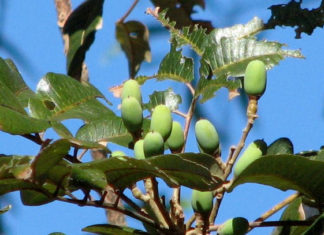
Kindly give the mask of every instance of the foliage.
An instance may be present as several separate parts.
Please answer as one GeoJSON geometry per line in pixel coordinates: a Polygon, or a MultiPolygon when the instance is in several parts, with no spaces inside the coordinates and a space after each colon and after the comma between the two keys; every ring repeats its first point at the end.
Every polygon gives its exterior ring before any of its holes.
{"type": "MultiPolygon", "coordinates": [[[[302,230],[306,234],[315,233],[322,230],[323,215],[317,214],[311,219],[299,216],[297,208],[305,204],[322,210],[324,201],[323,151],[312,152],[312,156],[293,153],[293,145],[288,138],[280,138],[268,147],[268,153],[252,162],[239,174],[231,178],[232,167],[241,153],[246,138],[257,116],[258,97],[250,96],[247,111],[247,123],[239,143],[225,162],[217,143],[217,150],[207,153],[200,147],[201,153],[186,152],[185,143],[182,149],[154,156],[141,156],[137,159],[132,156],[110,156],[109,143],[128,148],[132,154],[136,141],[143,139],[152,128],[150,116],[145,118],[139,130],[131,132],[125,126],[125,120],[106,105],[111,104],[100,91],[84,78],[84,59],[94,40],[96,31],[101,27],[104,0],[86,0],[70,14],[63,28],[63,36],[66,41],[67,74],[48,73],[39,81],[35,92],[28,87],[12,61],[0,58],[0,129],[4,132],[31,140],[42,147],[36,156],[0,155],[0,195],[19,190],[24,205],[42,205],[56,200],[64,202],[103,208],[121,212],[142,222],[149,233],[124,226],[106,224],[87,226],[83,231],[101,234],[160,234],[184,234],[190,231],[202,234],[217,230],[219,226],[213,226],[221,201],[216,202],[208,216],[195,212],[195,228],[189,220],[185,220],[179,196],[182,186],[201,191],[210,191],[214,197],[220,198],[245,183],[257,183],[284,190],[299,191],[294,201],[286,201],[284,205],[290,204],[284,212],[281,220],[273,225],[284,227],[275,231],[281,234],[287,227],[290,235],[302,230]],[[105,152],[110,157],[85,163],[78,153],[80,149],[105,152]],[[162,179],[174,193],[169,208],[161,198],[156,178],[162,179]],[[129,207],[123,208],[114,203],[105,202],[108,186],[129,207]],[[61,121],[78,118],[83,124],[74,135],[61,121]],[[42,136],[51,128],[60,136],[57,140],[47,139],[42,136]],[[72,194],[79,189],[84,193],[84,198],[78,199],[72,194]],[[132,190],[133,198],[128,198],[123,192],[127,189],[132,190]],[[145,193],[136,186],[138,182],[144,182],[145,193]],[[134,198],[140,199],[145,206],[134,203],[134,198]],[[100,197],[90,197],[91,191],[96,191],[100,197]],[[284,223],[294,219],[294,224],[284,223]]],[[[160,81],[173,80],[189,88],[192,96],[189,109],[184,113],[178,109],[183,99],[170,88],[164,91],[151,91],[148,102],[140,105],[151,114],[158,105],[164,105],[175,115],[183,117],[185,141],[198,99],[202,103],[213,98],[221,87],[246,95],[242,89],[242,81],[247,65],[254,60],[262,61],[268,71],[287,57],[304,58],[299,50],[285,50],[282,43],[258,39],[257,35],[264,30],[279,25],[298,25],[297,38],[302,31],[311,34],[314,28],[324,24],[316,20],[316,24],[304,25],[315,10],[306,12],[300,8],[300,3],[293,1],[286,5],[271,7],[272,17],[266,25],[257,16],[245,24],[224,28],[213,28],[210,22],[195,20],[191,17],[195,6],[205,7],[204,0],[178,1],[165,1],[151,0],[157,8],[146,11],[170,31],[170,52],[165,55],[154,75],[136,76],[142,62],[151,60],[148,28],[140,21],[126,21],[128,12],[116,24],[116,37],[128,61],[129,77],[142,84],[154,78],[160,81]],[[189,46],[199,60],[183,55],[183,49],[189,46]],[[282,14],[292,9],[306,18],[295,18],[296,15],[282,14]]],[[[249,223],[250,228],[267,225],[264,220],[249,223]]],[[[11,207],[4,207],[0,213],[5,213],[11,207]]],[[[198,135],[204,135],[206,131],[201,131],[198,135]]],[[[165,143],[165,153],[169,147],[165,143]]],[[[319,19],[320,14],[313,17],[319,19]]],[[[130,10],[136,5],[136,0],[130,10]]],[[[165,142],[169,136],[164,136],[165,142]]]]}

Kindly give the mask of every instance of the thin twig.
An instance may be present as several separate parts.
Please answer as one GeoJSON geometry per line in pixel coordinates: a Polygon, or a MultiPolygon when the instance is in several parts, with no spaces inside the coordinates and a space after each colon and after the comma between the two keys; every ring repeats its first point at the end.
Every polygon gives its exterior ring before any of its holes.
{"type": "Polygon", "coordinates": [[[148,216],[148,214],[140,207],[128,197],[124,194],[122,194],[124,193],[120,194],[120,198],[126,203],[130,206],[140,214],[144,216],[148,216]]]}
{"type": "Polygon", "coordinates": [[[185,83],[185,84],[188,88],[193,96],[194,96],[195,92],[195,90],[191,83],[185,83]]]}
{"type": "Polygon", "coordinates": [[[118,23],[123,22],[124,22],[127,17],[128,17],[135,7],[139,1],[140,0],[134,0],[134,1],[131,6],[128,10],[118,21],[118,23]]]}
{"type": "Polygon", "coordinates": [[[198,97],[194,97],[196,98],[193,98],[189,108],[185,122],[184,133],[184,143],[185,143],[183,147],[181,152],[184,152],[187,138],[189,131],[190,125],[194,112],[196,105],[196,103],[198,99],[198,97]]]}
{"type": "Polygon", "coordinates": [[[222,192],[218,198],[216,194],[216,201],[214,205],[213,206],[211,213],[209,217],[209,223],[210,225],[214,224],[214,222],[219,210],[221,202],[222,202],[224,192],[223,194],[222,192]]]}
{"type": "Polygon", "coordinates": [[[41,139],[39,135],[35,134],[36,135],[28,134],[23,134],[25,135],[20,135],[23,137],[32,141],[37,144],[42,145],[44,141],[41,139]]]}
{"type": "Polygon", "coordinates": [[[182,112],[178,110],[175,110],[172,112],[184,118],[187,118],[187,114],[183,113],[182,112]]]}
{"type": "Polygon", "coordinates": [[[186,230],[188,230],[192,225],[196,219],[196,215],[195,214],[187,221],[186,226],[186,230]]]}
{"type": "Polygon", "coordinates": [[[80,162],[81,160],[88,150],[89,149],[84,149],[78,157],[77,155],[77,158],[80,162]]]}

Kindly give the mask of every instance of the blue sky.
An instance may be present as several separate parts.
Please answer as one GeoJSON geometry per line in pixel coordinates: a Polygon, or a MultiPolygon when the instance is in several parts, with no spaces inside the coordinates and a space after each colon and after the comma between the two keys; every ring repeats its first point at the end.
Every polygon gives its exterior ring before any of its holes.
{"type": "MultiPolygon", "coordinates": [[[[287,43],[289,49],[300,49],[307,59],[287,59],[268,72],[268,82],[266,92],[260,101],[259,117],[247,140],[248,143],[258,138],[263,138],[268,144],[280,137],[288,137],[293,141],[296,152],[312,149],[318,149],[323,143],[324,124],[323,115],[324,88],[323,77],[323,59],[324,45],[320,39],[324,36],[323,29],[316,29],[312,36],[303,34],[300,40],[295,39],[294,29],[289,28],[276,28],[276,30],[262,33],[260,38],[287,43]]],[[[35,89],[40,78],[48,72],[65,73],[65,60],[61,36],[56,23],[56,14],[53,1],[32,1],[7,0],[0,23],[2,34],[11,44],[16,46],[22,56],[18,58],[13,57],[25,80],[31,88],[35,89]]],[[[45,206],[35,207],[23,206],[19,199],[19,193],[13,193],[1,200],[2,206],[11,203],[14,209],[2,216],[6,225],[8,235],[32,234],[41,235],[56,231],[72,234],[83,234],[80,229],[88,225],[105,222],[104,210],[82,207],[59,202],[51,203],[45,206]]],[[[86,62],[89,69],[91,82],[103,92],[114,104],[114,111],[119,112],[116,108],[119,101],[108,92],[108,88],[119,84],[128,77],[127,62],[114,37],[114,24],[121,17],[125,10],[133,2],[129,0],[117,1],[111,0],[105,3],[103,18],[104,22],[103,29],[97,32],[96,39],[87,55],[86,62]]],[[[243,216],[251,221],[293,192],[284,192],[264,186],[252,184],[247,184],[239,187],[230,194],[226,194],[216,222],[221,223],[227,219],[236,216],[243,216]]],[[[226,90],[220,90],[218,96],[202,105],[205,116],[211,120],[220,131],[224,158],[226,158],[229,147],[238,142],[245,123],[245,115],[239,98],[228,102],[226,90]]],[[[221,27],[247,22],[256,15],[266,21],[270,16],[269,1],[260,2],[241,0],[231,4],[227,0],[207,1],[206,11],[197,8],[198,12],[195,18],[210,19],[214,25],[221,27]],[[223,9],[221,12],[214,9],[223,9]]],[[[34,155],[40,150],[38,146],[24,139],[0,132],[0,153],[9,154],[28,154],[34,155]]],[[[153,59],[151,64],[143,64],[140,74],[150,75],[156,72],[160,61],[169,50],[168,33],[150,37],[153,59]]],[[[153,89],[162,90],[171,87],[178,93],[183,93],[186,88],[181,84],[173,82],[162,82],[150,81],[142,87],[145,101],[153,89]]],[[[150,2],[142,0],[129,18],[154,23],[154,19],[144,13],[150,2]]],[[[193,135],[190,136],[187,151],[198,152],[193,135]]],[[[254,229],[250,234],[270,234],[271,228],[254,229]]],[[[0,48],[0,56],[5,58],[12,57],[6,48],[0,48]]],[[[72,130],[76,131],[81,122],[67,121],[72,130]]],[[[189,198],[191,191],[186,189],[182,192],[185,198],[189,198]]],[[[137,226],[139,225],[129,219],[129,225],[137,226]]],[[[72,1],[74,7],[83,1],[72,1]]],[[[283,1],[271,1],[272,5],[283,1]]],[[[278,214],[270,219],[278,219],[278,214]]],[[[186,216],[193,212],[189,209],[186,216]]],[[[181,109],[185,110],[182,104],[181,109]]]]}

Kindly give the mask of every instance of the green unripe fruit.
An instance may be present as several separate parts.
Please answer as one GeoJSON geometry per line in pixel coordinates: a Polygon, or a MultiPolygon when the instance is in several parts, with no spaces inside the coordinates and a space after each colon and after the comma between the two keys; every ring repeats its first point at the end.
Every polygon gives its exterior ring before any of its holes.
{"type": "Polygon", "coordinates": [[[78,167],[74,167],[72,168],[71,181],[71,185],[77,187],[83,188],[84,189],[88,189],[103,190],[107,185],[107,181],[106,176],[103,171],[101,171],[97,169],[87,169],[78,167]]]}
{"type": "Polygon", "coordinates": [[[236,217],[226,221],[217,231],[219,235],[243,235],[247,233],[248,232],[249,224],[248,220],[242,217],[236,217]]]}
{"type": "Polygon", "coordinates": [[[134,154],[135,158],[140,159],[145,159],[144,148],[144,140],[142,139],[140,140],[139,140],[135,143],[134,148],[134,154]]]}
{"type": "Polygon", "coordinates": [[[265,65],[262,61],[258,60],[252,60],[247,66],[245,73],[244,82],[244,86],[243,86],[246,93],[250,96],[260,96],[265,92],[266,86],[267,75],[265,65]]]}
{"type": "Polygon", "coordinates": [[[180,123],[176,121],[173,121],[172,124],[172,128],[171,133],[169,137],[166,142],[167,146],[169,147],[171,151],[177,151],[181,150],[184,144],[184,134],[180,123]]]}
{"type": "Polygon", "coordinates": [[[121,115],[123,122],[125,126],[128,130],[129,132],[134,133],[140,130],[142,126],[143,120],[143,115],[142,108],[138,100],[133,97],[128,97],[122,100],[121,109],[121,115]]]}
{"type": "Polygon", "coordinates": [[[121,95],[122,100],[128,97],[134,97],[141,105],[142,103],[142,97],[141,93],[140,86],[136,80],[130,79],[125,82],[124,82],[121,95]]]}
{"type": "Polygon", "coordinates": [[[219,137],[217,132],[213,124],[209,121],[205,119],[201,119],[195,123],[195,132],[197,143],[198,141],[199,148],[202,152],[214,155],[219,149],[219,137]]]}
{"type": "Polygon", "coordinates": [[[117,157],[115,158],[126,156],[126,154],[122,151],[115,151],[111,153],[111,157],[117,157]]]}
{"type": "Polygon", "coordinates": [[[168,138],[171,132],[172,128],[172,118],[170,109],[167,106],[163,105],[159,105],[155,107],[153,111],[151,120],[150,129],[153,131],[159,132],[165,141],[168,138]]]}
{"type": "Polygon", "coordinates": [[[204,191],[193,190],[192,193],[191,204],[194,211],[194,212],[202,214],[204,216],[208,216],[210,213],[213,207],[213,195],[211,191],[207,191],[203,192],[204,191]]]}
{"type": "Polygon", "coordinates": [[[234,170],[234,176],[237,176],[241,174],[250,164],[261,157],[266,154],[267,150],[267,145],[263,140],[259,139],[260,140],[256,140],[249,145],[244,152],[235,165],[234,170]]]}
{"type": "Polygon", "coordinates": [[[144,150],[144,154],[146,158],[149,157],[163,154],[164,150],[164,142],[162,137],[160,133],[152,131],[147,133],[144,139],[143,148],[144,150]]]}

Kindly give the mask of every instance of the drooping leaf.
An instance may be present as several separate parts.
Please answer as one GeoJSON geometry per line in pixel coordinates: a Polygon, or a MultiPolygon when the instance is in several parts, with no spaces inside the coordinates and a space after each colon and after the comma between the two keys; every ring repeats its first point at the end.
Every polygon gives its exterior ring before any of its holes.
{"type": "Polygon", "coordinates": [[[164,104],[165,105],[172,111],[174,111],[178,109],[179,104],[181,104],[182,100],[181,96],[176,94],[172,89],[173,88],[170,88],[164,91],[156,91],[148,97],[150,97],[150,98],[149,102],[143,105],[145,109],[147,109],[151,111],[154,107],[160,104],[164,104]]]}
{"type": "Polygon", "coordinates": [[[0,58],[0,81],[7,86],[20,102],[21,106],[26,107],[27,105],[28,100],[35,95],[31,89],[27,86],[13,62],[9,59],[5,59],[0,58]]]}
{"type": "MultiPolygon", "coordinates": [[[[37,86],[37,92],[44,104],[46,101],[51,113],[49,120],[54,121],[59,121],[74,118],[78,118],[87,121],[91,121],[99,119],[103,116],[116,116],[113,112],[97,100],[98,97],[105,98],[100,91],[88,83],[84,82],[80,83],[62,74],[49,73],[41,79],[37,86]]],[[[43,108],[39,105],[36,106],[35,103],[30,103],[30,109],[34,109],[33,113],[40,112],[44,113],[43,108]]]]}
{"type": "Polygon", "coordinates": [[[64,139],[60,139],[42,149],[38,155],[36,157],[32,164],[33,174],[33,179],[37,181],[38,182],[42,183],[47,179],[49,170],[59,163],[63,158],[69,151],[70,147],[70,143],[66,140],[64,139]]]}
{"type": "Polygon", "coordinates": [[[181,154],[171,154],[152,157],[148,159],[142,160],[126,157],[113,158],[94,161],[90,163],[75,164],[74,167],[78,167],[82,169],[98,169],[106,173],[108,183],[119,189],[123,189],[130,186],[140,180],[150,177],[160,177],[171,187],[182,185],[203,191],[215,189],[214,188],[222,183],[223,174],[215,159],[210,156],[205,154],[185,153],[181,154]]]}
{"type": "Polygon", "coordinates": [[[149,32],[146,26],[140,22],[136,21],[130,21],[126,22],[117,22],[116,27],[116,37],[120,44],[127,57],[128,61],[130,78],[134,78],[140,67],[140,64],[144,61],[151,62],[151,55],[149,43],[149,32]]]}
{"type": "Polygon", "coordinates": [[[205,48],[205,41],[207,36],[206,31],[207,30],[203,28],[196,25],[192,27],[187,26],[180,29],[176,26],[176,22],[172,21],[168,20],[170,19],[166,17],[168,11],[167,10],[163,10],[163,11],[154,16],[159,20],[164,27],[167,27],[171,34],[171,37],[175,39],[177,42],[177,47],[179,47],[185,45],[190,45],[193,50],[199,55],[201,56],[202,55],[205,48]]]}
{"type": "Polygon", "coordinates": [[[6,206],[5,207],[0,209],[0,215],[9,211],[12,207],[10,204],[6,206]]]}
{"type": "Polygon", "coordinates": [[[88,226],[82,229],[82,231],[87,232],[104,235],[116,235],[114,234],[123,235],[147,235],[149,234],[144,232],[140,230],[139,230],[124,226],[120,226],[108,224],[98,224],[94,225],[88,226]]]}
{"type": "Polygon", "coordinates": [[[324,198],[324,170],[323,172],[324,162],[320,161],[312,160],[302,157],[294,155],[273,155],[271,156],[266,156],[256,160],[247,167],[233,182],[229,189],[230,191],[240,184],[249,183],[257,183],[271,186],[283,190],[296,190],[319,202],[323,202],[324,198]]]}
{"type": "MultiPolygon", "coordinates": [[[[101,142],[111,142],[122,146],[129,147],[129,145],[132,141],[132,137],[124,125],[122,119],[119,117],[112,118],[103,118],[96,121],[93,121],[81,127],[76,134],[76,138],[82,141],[101,142]]],[[[149,121],[144,119],[143,126],[143,130],[144,134],[148,131],[149,127],[149,121]]]]}
{"type": "Polygon", "coordinates": [[[90,47],[94,40],[96,31],[101,28],[102,24],[102,16],[103,6],[104,0],[87,0],[73,11],[68,18],[63,28],[63,32],[66,38],[66,42],[67,66],[68,75],[80,81],[81,79],[82,65],[84,61],[86,52],[90,47]]]}
{"type": "Polygon", "coordinates": [[[294,153],[293,146],[292,142],[287,138],[283,137],[276,140],[269,145],[267,151],[267,155],[271,155],[288,154],[292,154],[294,153]]]}
{"type": "MultiPolygon", "coordinates": [[[[295,220],[293,221],[300,220],[305,220],[305,213],[303,209],[302,201],[301,197],[298,197],[287,206],[283,212],[281,216],[280,221],[286,221],[295,220]]],[[[304,226],[280,226],[275,228],[271,235],[296,235],[301,234],[301,230],[302,232],[308,228],[304,226]]]]}
{"type": "Polygon", "coordinates": [[[316,27],[320,27],[323,28],[324,22],[324,6],[322,3],[319,7],[310,10],[306,8],[301,8],[302,1],[297,1],[291,0],[288,4],[273,5],[268,8],[271,10],[271,16],[265,26],[268,28],[272,29],[278,26],[283,26],[298,27],[295,29],[296,35],[295,39],[300,39],[303,32],[309,35],[311,35],[316,27]]]}
{"type": "Polygon", "coordinates": [[[51,126],[49,122],[45,120],[37,119],[24,115],[19,112],[12,110],[12,109],[1,106],[0,107],[0,130],[1,130],[8,133],[16,135],[20,135],[34,133],[38,133],[44,131],[51,126]]]}

